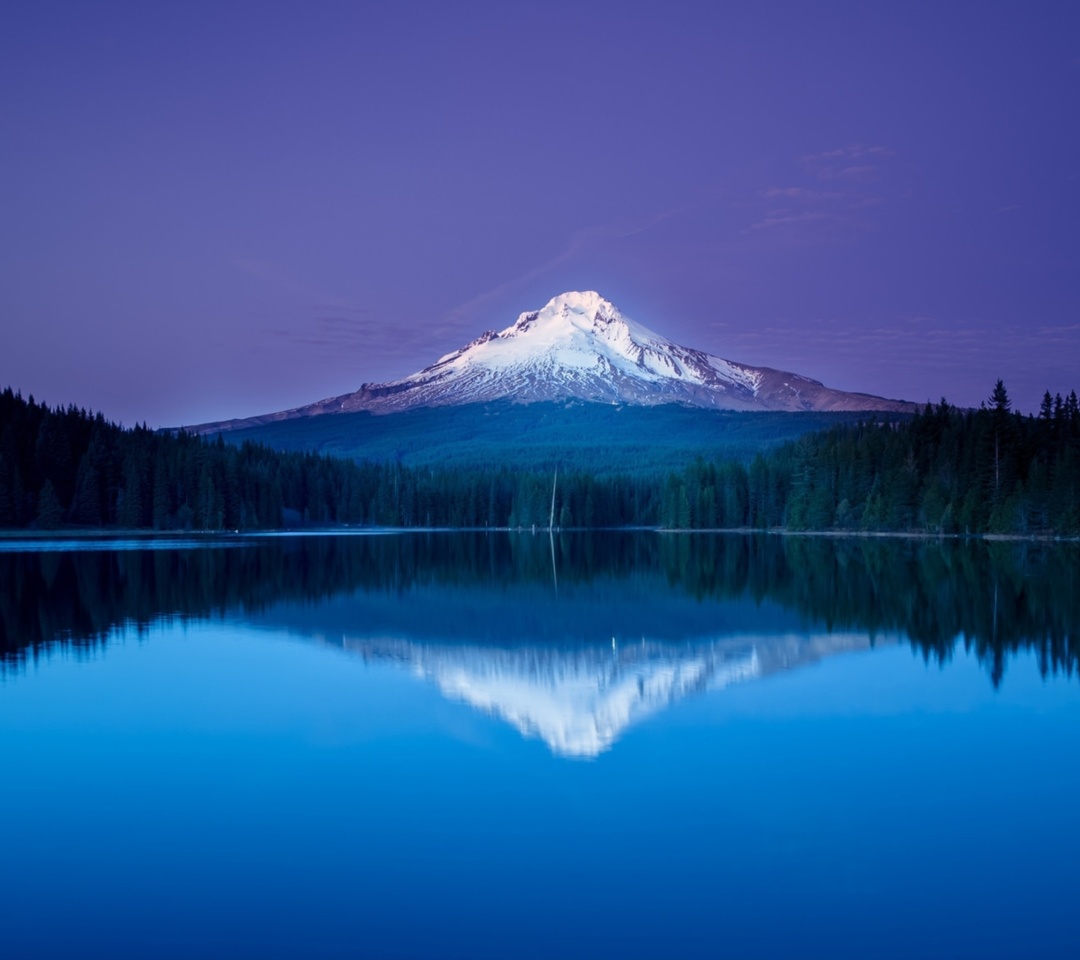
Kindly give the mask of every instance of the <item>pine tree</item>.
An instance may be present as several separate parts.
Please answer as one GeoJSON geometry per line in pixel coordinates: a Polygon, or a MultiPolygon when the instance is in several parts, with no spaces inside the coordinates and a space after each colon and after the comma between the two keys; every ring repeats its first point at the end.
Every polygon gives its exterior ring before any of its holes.
{"type": "Polygon", "coordinates": [[[51,480],[46,480],[38,498],[38,508],[36,522],[39,529],[50,530],[58,528],[62,522],[63,514],[62,508],[51,480]]]}

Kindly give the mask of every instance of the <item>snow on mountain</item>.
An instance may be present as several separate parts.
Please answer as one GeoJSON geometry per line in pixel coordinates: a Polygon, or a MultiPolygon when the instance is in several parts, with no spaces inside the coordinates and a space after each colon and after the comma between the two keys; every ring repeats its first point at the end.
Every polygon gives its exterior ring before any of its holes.
{"type": "Polygon", "coordinates": [[[366,410],[382,414],[418,407],[485,402],[507,398],[520,402],[576,399],[585,401],[647,405],[673,403],[728,410],[904,411],[914,408],[909,403],[862,394],[833,390],[814,380],[797,374],[732,362],[673,342],[630,319],[596,292],[567,292],[550,300],[541,310],[521,314],[513,324],[500,331],[487,332],[415,374],[387,383],[363,383],[358,391],[281,413],[208,426],[217,430],[313,415],[366,410]]]}
{"type": "Polygon", "coordinates": [[[444,695],[506,720],[526,736],[540,737],[557,756],[594,757],[607,750],[629,726],[694,692],[720,687],[756,676],[760,668],[752,649],[730,660],[676,649],[659,656],[597,658],[591,650],[573,655],[564,654],[554,670],[543,671],[528,652],[503,651],[501,656],[444,658],[437,662],[417,665],[422,675],[434,680],[444,695]]]}
{"type": "Polygon", "coordinates": [[[521,315],[513,325],[499,332],[489,331],[461,349],[439,359],[434,365],[401,381],[366,389],[370,396],[385,396],[389,402],[404,394],[412,404],[419,395],[430,401],[450,402],[457,396],[485,400],[511,396],[523,401],[557,399],[568,396],[600,401],[663,402],[678,398],[689,399],[690,393],[708,385],[736,393],[754,393],[762,381],[761,373],[679,346],[623,316],[612,304],[594,292],[567,293],[550,301],[542,310],[521,315]]]}
{"type": "Polygon", "coordinates": [[[785,634],[772,636],[734,636],[669,644],[646,640],[618,643],[613,639],[611,647],[534,645],[499,647],[489,645],[437,643],[391,638],[342,638],[342,647],[373,661],[391,661],[407,667],[417,678],[434,682],[443,695],[508,722],[524,736],[540,738],[556,756],[591,759],[610,749],[629,727],[691,695],[724,688],[839,653],[869,648],[869,637],[860,634],[804,635],[785,634]]]}
{"type": "Polygon", "coordinates": [[[566,293],[552,299],[541,310],[521,314],[515,323],[501,331],[489,331],[421,371],[403,379],[381,384],[364,384],[356,393],[340,399],[340,409],[398,410],[411,407],[477,402],[511,398],[521,402],[568,399],[645,404],[678,402],[722,409],[897,409],[898,402],[829,390],[817,381],[794,374],[734,363],[675,343],[623,315],[613,304],[592,291],[566,293]]]}

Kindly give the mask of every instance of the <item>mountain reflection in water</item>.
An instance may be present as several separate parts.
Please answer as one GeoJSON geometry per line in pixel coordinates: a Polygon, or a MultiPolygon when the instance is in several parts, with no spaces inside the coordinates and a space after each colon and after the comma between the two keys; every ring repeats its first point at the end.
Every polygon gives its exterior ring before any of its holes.
{"type": "Polygon", "coordinates": [[[677,644],[642,641],[619,644],[614,638],[610,647],[590,645],[572,648],[543,645],[511,648],[342,638],[342,646],[371,660],[384,660],[406,664],[418,677],[435,682],[442,694],[509,722],[525,736],[541,738],[557,756],[591,758],[609,749],[628,727],[687,696],[766,676],[770,673],[815,660],[826,654],[869,647],[868,637],[841,634],[822,638],[791,636],[749,638],[737,636],[709,642],[691,641],[677,644]]]}
{"type": "Polygon", "coordinates": [[[758,676],[760,667],[753,650],[728,650],[693,644],[670,647],[644,643],[616,649],[589,647],[572,650],[537,647],[500,650],[488,647],[362,642],[356,646],[366,656],[407,661],[418,676],[435,681],[443,694],[506,720],[526,736],[538,736],[559,756],[594,757],[609,748],[627,727],[686,695],[758,676]]]}
{"type": "Polygon", "coordinates": [[[343,647],[368,659],[401,663],[451,697],[502,718],[526,735],[539,737],[559,756],[593,757],[608,749],[628,726],[687,695],[759,677],[838,653],[905,638],[926,657],[946,663],[958,644],[974,651],[995,684],[1002,682],[1009,654],[1033,648],[1043,671],[1072,673],[1077,665],[1080,553],[1075,545],[629,533],[564,534],[554,538],[502,533],[427,533],[390,536],[241,538],[225,551],[184,543],[184,549],[0,552],[0,578],[12,586],[0,599],[0,656],[7,671],[60,647],[91,651],[120,627],[143,628],[162,619],[232,618],[343,647]]]}

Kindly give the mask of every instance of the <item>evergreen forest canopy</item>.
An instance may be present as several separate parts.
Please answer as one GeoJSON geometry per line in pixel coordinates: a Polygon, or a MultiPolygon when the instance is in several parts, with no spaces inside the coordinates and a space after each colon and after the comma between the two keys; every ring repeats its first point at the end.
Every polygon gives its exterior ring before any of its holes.
{"type": "MultiPolygon", "coordinates": [[[[599,475],[581,468],[559,470],[554,522],[560,528],[659,526],[678,529],[737,528],[1070,536],[1080,534],[1080,410],[1074,390],[1067,398],[1045,396],[1037,417],[1014,413],[1004,384],[999,380],[987,404],[975,411],[930,404],[909,418],[877,414],[798,437],[746,461],[720,457],[708,446],[688,455],[680,471],[599,475]]],[[[313,453],[276,451],[249,441],[237,446],[184,433],[158,433],[142,425],[129,430],[74,407],[52,409],[8,389],[0,394],[0,528],[53,530],[63,527],[217,531],[342,524],[417,527],[546,527],[549,523],[555,462],[525,468],[515,465],[407,466],[395,461],[351,461],[313,453]]]]}
{"type": "Polygon", "coordinates": [[[394,462],[414,468],[466,468],[495,469],[510,463],[518,470],[549,473],[556,462],[562,472],[584,471],[597,478],[651,476],[681,471],[697,455],[707,452],[707,459],[749,463],[758,452],[765,452],[808,433],[837,425],[858,423],[867,414],[855,412],[782,411],[745,413],[668,403],[651,406],[579,401],[518,403],[502,400],[480,403],[414,408],[384,416],[365,411],[329,414],[235,426],[223,432],[225,442],[240,445],[248,440],[281,451],[314,452],[357,461],[394,462]]]}

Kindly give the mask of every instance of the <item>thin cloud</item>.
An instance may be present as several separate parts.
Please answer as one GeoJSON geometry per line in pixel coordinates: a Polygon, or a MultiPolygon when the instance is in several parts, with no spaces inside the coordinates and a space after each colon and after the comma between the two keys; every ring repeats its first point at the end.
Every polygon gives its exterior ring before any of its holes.
{"type": "Polygon", "coordinates": [[[800,213],[776,214],[767,216],[750,226],[750,230],[761,230],[795,225],[825,219],[825,213],[807,211],[800,213]]]}
{"type": "Polygon", "coordinates": [[[430,329],[420,325],[396,325],[371,317],[354,317],[331,315],[315,317],[293,328],[274,328],[269,333],[299,347],[314,348],[334,355],[371,352],[381,357],[406,358],[414,356],[430,344],[430,329]]]}
{"type": "Polygon", "coordinates": [[[1035,410],[1044,390],[1062,390],[1080,358],[1080,321],[1020,328],[1001,322],[975,319],[957,320],[918,314],[874,317],[862,321],[836,318],[795,319],[779,318],[755,323],[753,329],[740,330],[736,325],[715,333],[709,351],[741,362],[800,372],[834,386],[912,398],[923,390],[912,383],[938,384],[927,392],[938,398],[944,391],[952,403],[977,403],[984,395],[980,386],[972,392],[973,375],[984,376],[987,392],[995,377],[1004,375],[1017,408],[1035,410]],[[854,370],[861,371],[862,383],[842,382],[854,370]]]}
{"type": "Polygon", "coordinates": [[[296,309],[307,314],[289,328],[271,328],[267,333],[305,350],[316,350],[335,357],[345,354],[377,353],[381,357],[403,358],[416,354],[432,331],[429,325],[395,325],[376,318],[372,308],[355,304],[346,299],[320,292],[293,277],[287,269],[269,262],[251,258],[240,258],[233,261],[235,267],[299,301],[296,309]]]}
{"type": "Polygon", "coordinates": [[[808,242],[827,236],[833,240],[841,240],[875,230],[876,224],[870,216],[871,210],[906,194],[902,184],[898,184],[891,160],[896,154],[885,146],[855,143],[799,157],[788,183],[767,187],[757,192],[761,202],[758,214],[743,232],[774,235],[779,243],[808,242]]]}
{"type": "Polygon", "coordinates": [[[863,144],[852,144],[846,146],[806,155],[801,158],[800,163],[810,174],[823,181],[829,181],[872,178],[877,172],[881,163],[895,156],[893,151],[883,146],[870,146],[863,144]]]}
{"type": "Polygon", "coordinates": [[[871,176],[876,172],[877,168],[872,165],[865,164],[851,166],[830,170],[827,174],[823,172],[822,179],[841,179],[862,178],[871,176]]]}
{"type": "Polygon", "coordinates": [[[449,311],[447,316],[452,324],[457,325],[470,320],[482,309],[549,272],[558,266],[572,260],[585,251],[605,241],[625,239],[640,234],[662,222],[686,211],[687,205],[663,211],[635,224],[627,225],[614,223],[584,228],[572,234],[564,249],[551,258],[487,291],[479,294],[449,311]]]}
{"type": "Polygon", "coordinates": [[[766,199],[785,199],[808,202],[843,198],[844,194],[837,192],[828,192],[793,186],[786,187],[773,187],[760,191],[760,196],[766,199]]]}
{"type": "Polygon", "coordinates": [[[955,364],[956,356],[1026,355],[1045,347],[1059,338],[1075,340],[1075,330],[1080,329],[1080,324],[1026,331],[1005,329],[993,324],[971,323],[950,327],[931,317],[899,318],[895,323],[873,323],[864,325],[854,322],[819,320],[812,323],[781,322],[759,325],[755,330],[743,332],[733,331],[729,339],[731,353],[743,346],[760,346],[760,342],[777,343],[798,343],[801,349],[817,350],[830,354],[899,357],[929,363],[955,364]]]}
{"type": "Polygon", "coordinates": [[[803,163],[831,162],[839,160],[857,161],[869,157],[885,158],[892,157],[896,154],[890,149],[883,146],[870,146],[863,144],[853,144],[825,151],[806,155],[801,159],[803,163]]]}

